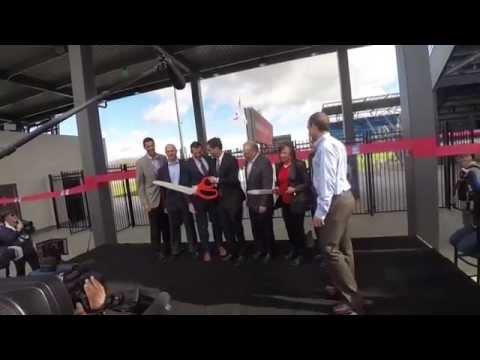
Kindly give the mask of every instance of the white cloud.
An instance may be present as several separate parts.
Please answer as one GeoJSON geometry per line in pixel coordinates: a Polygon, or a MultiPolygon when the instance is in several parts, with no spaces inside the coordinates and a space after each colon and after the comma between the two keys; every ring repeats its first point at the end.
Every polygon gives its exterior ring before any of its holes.
{"type": "Polygon", "coordinates": [[[114,138],[107,138],[105,139],[109,162],[121,159],[136,159],[141,157],[145,154],[145,150],[143,149],[142,142],[145,137],[150,136],[154,138],[156,145],[156,151],[161,154],[164,154],[165,145],[170,144],[174,144],[180,152],[179,140],[178,137],[163,137],[150,134],[142,130],[135,130],[120,136],[118,135],[114,138]]]}
{"type": "MultiPolygon", "coordinates": [[[[205,116],[213,116],[220,106],[228,105],[233,109],[229,123],[231,131],[224,133],[211,124],[207,129],[208,137],[218,136],[222,138],[225,148],[238,148],[247,139],[242,121],[232,121],[240,97],[243,107],[253,106],[267,119],[273,123],[275,135],[291,134],[293,139],[303,140],[307,138],[306,123],[309,115],[321,109],[324,103],[340,100],[340,89],[336,54],[333,53],[245,71],[202,81],[203,102],[209,104],[205,116]]],[[[395,47],[381,45],[365,47],[349,50],[349,58],[353,98],[385,94],[391,88],[398,89],[395,47]]],[[[144,119],[150,123],[174,125],[177,119],[172,88],[166,88],[144,95],[159,101],[156,105],[148,109],[144,114],[144,119]]],[[[142,156],[144,152],[140,142],[146,134],[137,131],[122,136],[116,132],[107,138],[114,140],[106,143],[110,159],[142,156]]],[[[185,89],[177,92],[180,113],[183,117],[192,107],[190,84],[185,89]]],[[[162,139],[160,135],[157,140],[157,150],[163,153],[165,144],[170,142],[179,145],[178,138],[162,139]]],[[[208,119],[207,123],[215,124],[218,119],[208,119]]]]}
{"type": "Polygon", "coordinates": [[[108,158],[108,160],[111,161],[122,159],[138,158],[144,155],[144,150],[142,144],[142,140],[149,135],[145,131],[139,130],[135,130],[122,136],[117,133],[115,137],[111,138],[109,137],[105,139],[108,158]]]}
{"type": "Polygon", "coordinates": [[[395,46],[389,45],[376,45],[374,46],[356,48],[349,51],[349,58],[352,89],[352,97],[357,98],[385,94],[388,88],[393,87],[398,90],[398,74],[396,60],[395,46]]]}
{"type": "MultiPolygon", "coordinates": [[[[243,107],[252,106],[262,113],[273,125],[275,134],[282,134],[290,132],[305,133],[301,138],[306,138],[305,124],[309,115],[320,110],[325,102],[340,101],[340,88],[336,53],[324,55],[263,67],[206,80],[202,82],[203,98],[216,106],[226,104],[236,108],[240,97],[243,107]]],[[[350,50],[349,54],[352,89],[353,98],[386,94],[389,88],[398,88],[395,50],[395,46],[381,45],[364,47],[350,50]]]]}
{"type": "MultiPolygon", "coordinates": [[[[177,115],[173,91],[172,87],[155,91],[149,94],[149,96],[158,99],[159,103],[146,111],[143,118],[148,122],[159,124],[177,124],[177,115]]],[[[180,117],[186,114],[192,107],[191,93],[189,84],[188,83],[184,90],[177,91],[177,97],[180,117]]]]}

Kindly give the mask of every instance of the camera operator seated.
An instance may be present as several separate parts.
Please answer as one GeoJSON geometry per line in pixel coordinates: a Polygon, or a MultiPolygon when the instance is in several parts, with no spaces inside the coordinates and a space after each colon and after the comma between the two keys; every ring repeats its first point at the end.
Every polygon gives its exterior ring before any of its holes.
{"type": "Polygon", "coordinates": [[[0,227],[0,247],[9,249],[10,251],[7,255],[14,261],[16,268],[17,276],[25,276],[26,272],[26,263],[28,263],[33,271],[39,268],[39,259],[29,235],[24,230],[24,226],[15,213],[10,211],[0,216],[0,222],[3,224],[0,227]],[[15,257],[12,258],[12,249],[15,253],[15,257]]]}
{"type": "MultiPolygon", "coordinates": [[[[102,284],[92,275],[91,277],[85,280],[84,289],[88,302],[91,312],[96,313],[103,313],[103,309],[105,308],[106,300],[107,300],[106,291],[102,284]]],[[[81,303],[77,302],[75,305],[75,315],[87,315],[87,311],[86,311],[81,303]]]]}
{"type": "MultiPolygon", "coordinates": [[[[75,309],[75,315],[161,315],[169,313],[171,309],[170,300],[170,296],[167,292],[163,292],[158,289],[152,288],[139,287],[135,284],[117,283],[110,283],[108,287],[102,274],[92,271],[87,264],[72,264],[65,263],[56,265],[56,270],[52,274],[56,274],[62,281],[70,295],[75,309]]],[[[40,275],[42,272],[32,272],[31,276],[40,275]]],[[[47,267],[45,267],[42,274],[48,274],[47,267]]]]}
{"type": "Polygon", "coordinates": [[[477,238],[478,219],[480,218],[480,165],[475,161],[473,155],[462,155],[457,157],[457,163],[461,166],[460,179],[456,184],[455,189],[458,195],[458,200],[466,203],[466,207],[463,211],[463,217],[464,227],[456,231],[450,238],[450,242],[462,256],[468,256],[480,254],[480,245],[477,238]]]}

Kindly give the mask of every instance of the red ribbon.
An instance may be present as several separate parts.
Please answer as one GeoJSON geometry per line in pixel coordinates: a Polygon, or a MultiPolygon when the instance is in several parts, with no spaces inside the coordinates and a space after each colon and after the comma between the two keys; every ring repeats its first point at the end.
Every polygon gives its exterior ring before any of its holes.
{"type": "MultiPolygon", "coordinates": [[[[427,138],[414,140],[406,139],[366,144],[351,145],[347,146],[347,155],[359,155],[394,152],[409,151],[414,158],[424,158],[454,156],[465,154],[476,154],[480,153],[480,144],[463,144],[447,146],[436,146],[436,140],[427,138]]],[[[14,198],[0,198],[0,205],[13,203],[42,201],[92,191],[113,181],[118,181],[135,178],[136,174],[135,170],[121,171],[105,174],[85,177],[85,183],[62,191],[48,192],[25,196],[14,198]]],[[[311,150],[299,150],[296,155],[298,160],[307,160],[311,150]]],[[[268,155],[269,160],[273,163],[278,162],[279,158],[277,154],[268,155]]],[[[245,164],[245,160],[239,157],[238,161],[239,167],[243,168],[245,164]]],[[[210,188],[206,188],[203,190],[210,190],[210,188]]]]}

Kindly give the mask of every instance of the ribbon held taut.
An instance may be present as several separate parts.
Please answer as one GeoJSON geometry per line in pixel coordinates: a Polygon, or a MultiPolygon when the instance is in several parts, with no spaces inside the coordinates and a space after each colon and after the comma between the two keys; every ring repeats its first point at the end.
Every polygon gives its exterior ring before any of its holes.
{"type": "Polygon", "coordinates": [[[249,195],[255,195],[253,196],[262,195],[272,195],[274,190],[272,189],[255,189],[251,190],[248,190],[247,193],[249,195]]]}

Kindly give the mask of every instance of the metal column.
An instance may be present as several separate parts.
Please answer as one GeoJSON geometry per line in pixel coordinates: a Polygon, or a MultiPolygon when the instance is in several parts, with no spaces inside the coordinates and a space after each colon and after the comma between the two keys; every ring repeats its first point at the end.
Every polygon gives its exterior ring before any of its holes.
{"type": "Polygon", "coordinates": [[[204,117],[203,102],[201,90],[200,80],[198,76],[193,76],[191,82],[191,87],[193,106],[197,136],[197,140],[204,145],[206,145],[207,139],[205,121],[204,117]]]}
{"type": "MultiPolygon", "coordinates": [[[[436,138],[435,111],[428,49],[427,45],[401,45],[396,47],[401,106],[401,124],[405,138],[436,138]]],[[[439,238],[437,158],[413,159],[409,153],[405,158],[405,169],[407,193],[408,227],[409,236],[420,238],[438,250],[439,246],[439,238]]]]}
{"type": "MultiPolygon", "coordinates": [[[[96,102],[76,115],[79,140],[82,162],[85,175],[90,176],[107,173],[105,150],[103,144],[98,110],[96,102]]],[[[69,58],[73,93],[75,106],[79,105],[97,95],[92,57],[92,46],[69,45],[69,58]]],[[[87,198],[90,209],[92,230],[96,247],[106,244],[116,244],[117,240],[111,195],[109,186],[104,186],[95,191],[87,192],[87,198]]]]}
{"type": "MultiPolygon", "coordinates": [[[[341,92],[342,104],[343,126],[344,135],[346,143],[353,143],[355,140],[355,136],[353,120],[353,112],[351,87],[348,56],[348,52],[346,48],[337,50],[337,55],[341,92]]],[[[359,186],[358,175],[357,156],[352,156],[347,160],[349,161],[350,173],[351,177],[350,180],[355,198],[359,198],[359,186]]]]}

